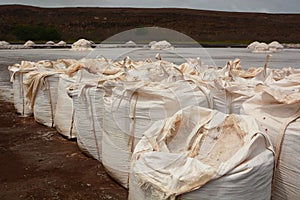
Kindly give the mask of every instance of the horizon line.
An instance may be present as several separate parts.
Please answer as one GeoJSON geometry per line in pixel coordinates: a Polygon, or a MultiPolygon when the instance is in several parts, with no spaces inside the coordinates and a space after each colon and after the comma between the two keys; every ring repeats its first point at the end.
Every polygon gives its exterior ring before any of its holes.
{"type": "Polygon", "coordinates": [[[199,8],[183,7],[168,6],[164,7],[147,7],[135,6],[137,7],[131,6],[91,6],[87,5],[71,6],[42,6],[26,4],[6,3],[2,4],[0,4],[0,6],[24,6],[40,8],[52,9],[59,8],[116,8],[120,9],[124,8],[133,9],[178,9],[195,10],[204,11],[215,12],[219,12],[238,13],[251,13],[256,14],[254,13],[265,14],[292,14],[292,15],[296,14],[296,15],[300,14],[300,10],[299,12],[281,12],[261,11],[251,11],[247,10],[247,11],[242,10],[238,11],[232,10],[221,10],[223,9],[218,10],[204,9],[199,8]]]}

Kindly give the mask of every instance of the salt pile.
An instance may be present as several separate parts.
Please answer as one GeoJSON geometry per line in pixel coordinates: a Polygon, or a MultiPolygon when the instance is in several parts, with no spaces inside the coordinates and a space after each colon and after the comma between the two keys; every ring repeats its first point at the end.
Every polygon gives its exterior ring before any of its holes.
{"type": "Polygon", "coordinates": [[[156,41],[152,41],[150,42],[149,42],[148,46],[150,47],[158,42],[156,41]]]}
{"type": "Polygon", "coordinates": [[[254,50],[251,52],[258,52],[256,53],[263,52],[268,52],[269,51],[269,47],[268,44],[261,42],[263,43],[259,43],[259,44],[255,46],[254,50]]]}
{"type": "Polygon", "coordinates": [[[0,47],[4,46],[8,46],[10,44],[8,42],[4,41],[0,41],[0,47]]]}
{"type": "Polygon", "coordinates": [[[137,44],[133,41],[131,40],[127,42],[124,44],[124,46],[129,47],[135,47],[136,45],[137,44]]]}
{"type": "Polygon", "coordinates": [[[9,45],[9,43],[5,41],[0,41],[0,46],[9,45]]]}
{"type": "Polygon", "coordinates": [[[78,41],[72,44],[71,49],[71,50],[78,51],[92,50],[92,42],[85,39],[79,39],[78,41]]]}
{"type": "Polygon", "coordinates": [[[56,44],[52,41],[49,41],[44,44],[51,46],[56,44]]]}
{"type": "Polygon", "coordinates": [[[269,44],[269,50],[272,51],[278,51],[283,50],[284,46],[279,43],[280,42],[274,41],[270,43],[269,44]]]}
{"type": "Polygon", "coordinates": [[[10,44],[8,42],[4,41],[0,41],[0,49],[7,49],[11,48],[10,44]]]}
{"type": "Polygon", "coordinates": [[[61,41],[57,43],[56,46],[67,46],[67,43],[65,41],[61,41]]]}
{"type": "Polygon", "coordinates": [[[258,44],[261,44],[257,41],[255,41],[253,42],[246,47],[252,51],[253,51],[258,44]]]}
{"type": "MultiPolygon", "coordinates": [[[[151,45],[151,49],[154,50],[159,50],[168,49],[172,49],[174,48],[170,43],[165,40],[157,42],[156,42],[151,45]]],[[[149,44],[150,46],[150,43],[149,44]]]]}
{"type": "Polygon", "coordinates": [[[284,49],[284,46],[278,42],[276,41],[270,42],[272,43],[267,44],[263,42],[260,42],[256,41],[254,42],[253,42],[247,46],[247,49],[251,50],[251,52],[258,53],[275,52],[276,52],[280,51],[284,49]]]}
{"type": "Polygon", "coordinates": [[[29,48],[34,46],[35,44],[33,41],[29,40],[24,44],[25,49],[26,48],[29,48]]]}

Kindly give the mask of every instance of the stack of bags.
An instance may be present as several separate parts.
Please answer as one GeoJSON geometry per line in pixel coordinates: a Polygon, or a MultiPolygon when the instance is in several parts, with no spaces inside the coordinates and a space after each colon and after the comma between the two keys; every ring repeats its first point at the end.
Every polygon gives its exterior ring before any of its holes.
{"type": "Polygon", "coordinates": [[[292,68],[274,69],[267,68],[267,66],[243,70],[239,59],[229,62],[223,67],[219,68],[204,66],[192,59],[179,65],[159,59],[153,60],[134,61],[125,56],[124,60],[114,61],[105,58],[73,60],[64,59],[55,61],[23,62],[10,67],[15,95],[15,105],[18,112],[25,116],[34,115],[36,121],[50,127],[56,127],[57,131],[69,139],[76,138],[79,148],[88,155],[101,162],[110,176],[129,190],[129,199],[174,199],[179,197],[183,199],[270,199],[272,193],[274,199],[295,198],[300,195],[297,189],[300,185],[299,160],[295,154],[299,151],[296,144],[298,140],[300,107],[300,71],[292,68]]]}

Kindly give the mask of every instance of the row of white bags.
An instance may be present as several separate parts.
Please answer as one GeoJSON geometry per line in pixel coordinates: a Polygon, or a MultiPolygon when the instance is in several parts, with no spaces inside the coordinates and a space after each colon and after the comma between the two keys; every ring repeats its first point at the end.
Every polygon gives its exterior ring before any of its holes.
{"type": "Polygon", "coordinates": [[[11,82],[13,82],[14,100],[14,104],[17,112],[24,116],[34,115],[34,117],[37,122],[50,127],[56,127],[59,133],[60,133],[68,138],[76,138],[77,133],[74,121],[74,109],[72,100],[67,93],[67,87],[77,82],[83,81],[80,73],[81,69],[88,70],[94,74],[99,73],[93,82],[97,82],[99,78],[99,74],[106,73],[116,73],[119,71],[113,69],[117,66],[105,67],[110,61],[103,59],[83,59],[78,61],[69,59],[61,59],[56,61],[44,61],[34,62],[22,61],[21,64],[16,64],[9,67],[11,74],[11,82]]]}
{"type": "MultiPolygon", "coordinates": [[[[171,199],[181,194],[180,199],[270,199],[271,184],[273,169],[273,157],[269,151],[269,156],[262,159],[263,153],[259,156],[251,156],[251,153],[260,153],[259,149],[268,149],[268,139],[254,148],[247,155],[251,157],[230,171],[226,171],[227,162],[222,161],[222,170],[226,170],[223,175],[219,173],[215,176],[210,174],[205,161],[210,164],[218,161],[218,154],[213,152],[222,149],[222,155],[226,157],[223,151],[224,144],[219,146],[213,142],[204,148],[198,147],[199,154],[203,151],[196,161],[190,155],[193,148],[185,145],[190,145],[189,140],[182,145],[181,141],[186,141],[178,136],[181,140],[176,140],[176,136],[185,131],[194,135],[201,125],[194,129],[196,122],[201,122],[201,118],[196,118],[195,123],[190,119],[202,113],[206,110],[192,107],[179,112],[172,118],[165,120],[162,126],[158,124],[145,132],[142,141],[137,145],[132,160],[129,190],[129,199],[171,199]],[[210,154],[214,155],[213,161],[207,162],[210,154]],[[178,129],[176,123],[180,124],[178,129]],[[258,168],[254,167],[257,163],[258,168]],[[178,152],[177,148],[181,148],[178,152]]],[[[289,75],[285,78],[277,81],[273,80],[266,81],[261,85],[257,85],[256,94],[241,104],[242,108],[241,112],[255,118],[255,122],[250,126],[249,122],[236,126],[240,128],[247,124],[249,129],[261,134],[270,137],[275,149],[275,160],[274,178],[272,188],[272,199],[295,199],[299,197],[300,175],[299,164],[300,164],[298,143],[300,139],[299,133],[300,111],[300,78],[299,73],[289,75]]],[[[204,145],[202,134],[196,144],[204,145]]],[[[222,121],[219,117],[211,118],[214,123],[222,121]]],[[[205,126],[213,129],[214,127],[209,121],[205,126]]],[[[232,157],[233,160],[239,158],[237,154],[232,157]]],[[[196,139],[188,134],[186,137],[196,139]]],[[[230,140],[236,144],[237,140],[230,140]]],[[[235,146],[228,146],[229,150],[235,146]]],[[[226,143],[226,138],[221,141],[226,143]]],[[[231,129],[226,133],[232,133],[231,129]]],[[[231,160],[230,164],[235,163],[231,160]]],[[[202,116],[210,116],[205,114],[202,116]]]]}
{"type": "MultiPolygon", "coordinates": [[[[86,151],[96,159],[101,160],[106,169],[111,176],[125,187],[129,187],[130,193],[130,197],[134,199],[143,199],[147,197],[150,199],[155,198],[156,192],[148,194],[140,194],[144,191],[135,191],[139,188],[132,182],[133,186],[127,185],[133,181],[134,177],[129,178],[132,154],[137,144],[144,145],[137,142],[149,131],[153,129],[159,129],[158,133],[164,132],[168,128],[161,128],[162,120],[166,119],[170,116],[165,116],[169,110],[165,106],[175,102],[167,91],[151,90],[152,94],[145,90],[139,90],[130,88],[126,91],[114,88],[111,96],[104,98],[104,117],[99,111],[103,112],[100,105],[92,102],[102,100],[96,97],[97,91],[97,87],[87,87],[84,92],[86,95],[79,97],[75,95],[75,98],[89,99],[90,104],[83,110],[88,110],[87,107],[95,111],[90,111],[90,115],[83,115],[85,119],[98,109],[98,113],[93,115],[95,120],[92,126],[94,128],[92,133],[81,138],[77,138],[86,151]],[[153,91],[160,91],[159,95],[163,100],[153,98],[153,91]],[[147,111],[153,107],[150,105],[156,105],[152,111],[153,113],[147,111]],[[139,95],[131,95],[135,91],[139,95]],[[171,101],[165,102],[166,97],[171,101]],[[148,101],[151,96],[152,102],[148,101]],[[110,102],[111,98],[116,101],[110,102]],[[162,96],[165,92],[166,96],[162,96]],[[127,116],[134,116],[131,118],[127,116]]],[[[247,161],[243,168],[238,168],[235,173],[233,169],[244,160],[235,161],[236,165],[233,164],[223,172],[222,176],[232,170],[233,176],[238,176],[231,185],[227,183],[231,178],[216,182],[215,190],[211,189],[206,194],[208,197],[216,192],[217,188],[223,188],[228,184],[228,188],[218,193],[217,197],[229,198],[233,197],[231,188],[234,184],[238,189],[236,195],[238,197],[247,199],[251,196],[255,197],[259,196],[266,200],[271,194],[271,184],[272,180],[274,159],[272,150],[269,140],[264,137],[257,137],[260,142],[256,142],[250,149],[249,144],[247,154],[244,149],[240,156],[245,160],[250,159],[249,165],[247,161]],[[259,190],[250,184],[254,181],[262,181],[259,185],[259,190]],[[250,170],[247,174],[243,173],[248,166],[255,166],[256,170],[250,170]],[[249,175],[253,178],[246,180],[243,179],[249,175]],[[257,196],[252,195],[255,189],[257,196]],[[252,156],[256,159],[251,160],[252,156]],[[237,181],[239,179],[241,186],[237,181]],[[255,158],[258,153],[258,158],[255,158]]],[[[199,119],[203,118],[205,123],[201,125],[211,126],[205,124],[209,119],[204,120],[209,116],[208,112],[213,112],[217,116],[212,121],[222,127],[223,120],[228,116],[213,110],[208,110],[198,107],[193,107],[185,109],[196,114],[198,110],[205,110],[198,113],[197,120],[188,119],[183,119],[183,121],[192,123],[186,127],[181,125],[181,130],[185,130],[185,134],[179,135],[177,139],[170,135],[170,140],[174,139],[173,148],[180,148],[175,152],[184,154],[180,146],[189,143],[184,141],[186,141],[193,128],[191,124],[197,123],[199,119]]],[[[254,120],[249,117],[242,117],[239,124],[235,124],[236,127],[244,125],[243,130],[247,134],[250,132],[263,135],[255,126],[254,120]]],[[[224,143],[228,142],[227,146],[231,149],[237,143],[236,138],[231,137],[224,143]]],[[[171,194],[177,195],[194,190],[200,187],[197,183],[193,183],[195,187],[183,189],[181,193],[171,194]]],[[[175,155],[170,155],[164,154],[162,159],[151,161],[154,165],[162,163],[162,161],[175,155]]],[[[190,193],[194,198],[198,199],[204,193],[197,191],[196,193],[190,193]]],[[[208,140],[204,147],[208,148],[212,148],[215,144],[208,140]]],[[[161,173],[163,181],[171,174],[167,173],[161,173]]],[[[173,167],[175,169],[181,167],[176,160],[173,167]]],[[[160,199],[165,195],[164,192],[156,198],[160,199]]],[[[194,131],[195,134],[201,128],[197,126],[194,131]]],[[[202,106],[207,107],[207,103],[204,99],[202,106]]],[[[184,170],[188,170],[190,166],[186,164],[184,170]]],[[[224,156],[224,152],[220,152],[220,157],[224,156]]],[[[163,166],[168,168],[170,163],[163,166]]],[[[195,146],[193,151],[197,151],[197,147],[195,146]]],[[[235,157],[229,153],[234,161],[235,157]]],[[[190,140],[197,139],[191,136],[190,140]]],[[[180,86],[185,85],[180,82],[180,86]]],[[[232,132],[227,130],[227,134],[232,132]]],[[[246,141],[250,143],[250,138],[246,141]]],[[[210,160],[214,160],[214,155],[210,160]]],[[[142,176],[146,176],[142,171],[142,176]]],[[[195,170],[192,166],[191,171],[195,170]]],[[[190,116],[187,113],[185,117],[190,116]]],[[[214,127],[216,131],[219,128],[214,127]]],[[[207,179],[205,183],[211,180],[207,179]]],[[[131,175],[135,174],[134,170],[131,175]]],[[[74,101],[78,103],[78,99],[74,101]]],[[[176,106],[172,107],[170,107],[176,109],[176,106]]],[[[237,148],[241,147],[237,144],[237,148]]],[[[190,175],[190,171],[186,172],[190,175]]],[[[217,176],[212,179],[217,179],[217,176]]],[[[152,169],[156,171],[159,169],[152,169]]],[[[172,183],[176,184],[173,180],[172,183]]],[[[175,87],[173,83],[172,87],[175,87]]]]}
{"type": "MultiPolygon", "coordinates": [[[[26,88],[42,88],[34,91],[41,97],[28,102],[41,104],[46,103],[46,107],[38,106],[34,115],[37,121],[49,126],[56,126],[58,131],[69,138],[77,137],[78,146],[85,152],[103,163],[109,174],[128,189],[129,183],[136,178],[129,178],[131,160],[135,147],[143,136],[156,122],[173,116],[179,110],[192,105],[215,109],[224,113],[241,113],[240,108],[261,94],[271,85],[276,84],[280,87],[287,87],[297,91],[298,70],[292,69],[273,70],[260,68],[252,69],[245,71],[240,69],[239,60],[228,63],[223,69],[205,69],[199,70],[197,64],[185,63],[179,66],[164,61],[148,62],[134,62],[126,58],[122,63],[117,64],[105,71],[97,61],[89,61],[86,68],[90,71],[99,72],[92,75],[84,70],[78,70],[73,66],[68,74],[73,73],[72,77],[64,75],[66,72],[53,73],[51,70],[41,73],[32,72],[31,77],[43,77],[29,80],[43,80],[41,81],[31,81],[26,88]],[[44,117],[40,117],[39,111],[45,111],[44,117]],[[57,91],[56,98],[51,96],[57,91]],[[115,66],[122,66],[122,70],[120,70],[115,66]],[[67,95],[67,87],[70,95],[72,99],[67,95]],[[265,85],[261,89],[258,85],[265,85]],[[56,105],[53,108],[53,101],[56,105]],[[71,87],[75,82],[78,83],[71,87]]],[[[274,187],[285,191],[274,192],[275,197],[293,197],[299,194],[292,188],[300,184],[296,181],[290,181],[288,175],[282,179],[276,175],[274,187]],[[279,182],[284,183],[277,187],[279,182]],[[291,182],[292,186],[288,187],[291,182]]],[[[210,188],[209,184],[215,183],[219,184],[218,179],[224,185],[221,178],[210,178],[208,184],[203,185],[200,189],[188,194],[196,198],[206,187],[210,188]]],[[[168,194],[164,191],[158,191],[159,195],[174,197],[200,187],[199,185],[193,188],[184,189],[182,193],[168,194]]],[[[268,173],[264,178],[266,189],[261,195],[266,196],[270,195],[268,173]]],[[[295,162],[289,159],[292,163],[287,166],[287,173],[294,171],[294,177],[299,177],[299,171],[289,167],[295,162]]],[[[265,132],[270,136],[274,146],[273,132],[266,131],[260,125],[260,133],[265,132]]],[[[227,196],[230,189],[228,188],[218,194],[227,196]]],[[[280,162],[276,162],[277,166],[277,174],[281,173],[280,162]]],[[[242,109],[242,112],[256,117],[257,114],[247,113],[247,109],[242,109]]],[[[155,196],[157,192],[153,192],[144,195],[155,196]]],[[[216,194],[216,191],[212,190],[206,195],[216,194]]],[[[243,196],[246,200],[251,196],[247,193],[243,196]]],[[[279,158],[280,150],[276,149],[276,156],[279,158]]],[[[272,167],[269,161],[266,168],[272,167]]],[[[101,63],[108,63],[102,59],[101,63]]],[[[183,143],[186,138],[182,137],[183,143]]],[[[263,104],[263,99],[259,104],[263,104]]]]}
{"type": "MultiPolygon", "coordinates": [[[[130,161],[132,153],[137,143],[150,125],[157,120],[166,118],[166,108],[156,110],[154,105],[161,105],[152,102],[152,98],[158,95],[166,101],[167,98],[163,95],[163,90],[154,90],[148,94],[143,88],[145,85],[140,85],[132,87],[131,85],[121,85],[109,84],[109,88],[114,88],[107,93],[100,89],[103,94],[98,97],[98,101],[105,101],[94,108],[96,123],[99,131],[94,136],[90,135],[91,141],[86,143],[94,144],[94,153],[94,157],[98,156],[105,166],[108,173],[125,187],[128,187],[129,179],[130,161]],[[139,100],[141,100],[141,112],[136,112],[132,113],[131,110],[135,110],[139,100]],[[100,110],[105,113],[103,118],[103,114],[99,114],[100,110]],[[97,142],[92,138],[100,138],[97,142]],[[140,94],[145,100],[139,99],[140,94]],[[151,119],[144,116],[145,112],[151,119]],[[164,116],[161,118],[155,118],[155,116],[164,116]],[[136,118],[136,113],[141,116],[136,118]],[[133,126],[131,121],[135,121],[133,126]],[[135,129],[140,130],[135,133],[135,129]],[[102,99],[100,97],[107,95],[102,99]]],[[[209,90],[204,90],[211,94],[206,96],[212,96],[214,99],[207,102],[213,102],[214,105],[218,104],[216,100],[219,99],[220,111],[231,113],[240,113],[240,109],[245,102],[249,101],[253,98],[262,94],[258,86],[263,84],[267,85],[276,83],[280,85],[284,85],[295,82],[293,76],[297,76],[293,69],[287,69],[273,71],[271,70],[264,75],[265,71],[261,70],[257,70],[256,75],[250,78],[244,78],[243,80],[238,76],[233,77],[241,82],[229,81],[224,80],[225,86],[219,92],[226,98],[219,97],[209,90]]],[[[275,199],[281,196],[293,196],[298,195],[297,190],[293,189],[300,184],[297,182],[293,182],[291,188],[291,192],[284,191],[279,194],[273,193],[275,199]]],[[[256,193],[267,198],[270,193],[270,174],[264,174],[269,178],[265,188],[262,193],[256,193]]],[[[281,189],[289,186],[289,180],[278,180],[278,174],[274,185],[275,189],[277,182],[283,182],[284,186],[280,186],[281,189]]],[[[239,196],[251,200],[251,193],[254,199],[258,198],[253,194],[253,190],[249,193],[245,193],[245,196],[239,196]]],[[[273,173],[273,166],[270,161],[266,167],[269,171],[268,172],[273,173]]],[[[216,191],[212,189],[207,195],[211,197],[215,194],[216,198],[221,197],[216,195],[216,191]]],[[[199,200],[199,195],[203,194],[195,192],[188,194],[191,195],[197,194],[193,197],[199,200]]],[[[219,183],[217,178],[209,183],[219,183]]],[[[249,183],[245,190],[249,190],[249,186],[253,189],[252,185],[249,183]]],[[[295,176],[299,176],[299,170],[295,170],[295,176]]],[[[199,81],[197,85],[207,88],[199,81]]],[[[210,188],[209,184],[201,188],[210,188]]],[[[95,86],[93,90],[95,91],[100,88],[95,86]]],[[[223,188],[228,184],[221,184],[223,188]]],[[[224,192],[230,191],[228,187],[224,192]]],[[[260,133],[265,132],[260,128],[260,133]]],[[[254,177],[262,177],[260,174],[254,177]]],[[[229,197],[233,195],[231,190],[229,197]]],[[[220,195],[226,195],[220,191],[220,195]]],[[[166,83],[162,83],[168,88],[166,83]]],[[[148,84],[152,87],[155,85],[148,84]]],[[[93,99],[95,97],[88,96],[93,99]]],[[[198,192],[203,190],[197,190],[198,192]]]]}

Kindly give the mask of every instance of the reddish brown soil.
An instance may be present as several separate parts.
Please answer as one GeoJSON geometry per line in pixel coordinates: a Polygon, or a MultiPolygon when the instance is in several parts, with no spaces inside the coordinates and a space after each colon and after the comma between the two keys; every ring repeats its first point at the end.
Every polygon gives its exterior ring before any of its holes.
{"type": "Polygon", "coordinates": [[[105,172],[101,163],[81,153],[77,146],[76,141],[69,141],[61,136],[53,129],[37,124],[32,117],[24,118],[16,114],[12,103],[0,102],[0,200],[29,199],[105,199],[127,199],[127,191],[111,179],[105,172]]]}
{"type": "MultiPolygon", "coordinates": [[[[289,43],[287,42],[299,43],[300,21],[300,14],[275,14],[253,13],[223,12],[210,11],[186,9],[162,8],[142,9],[144,8],[43,8],[15,5],[4,5],[0,7],[0,36],[1,40],[12,41],[19,40],[15,32],[19,25],[32,27],[39,25],[53,28],[59,32],[62,40],[69,41],[75,41],[80,38],[84,38],[95,41],[101,41],[121,32],[131,29],[141,27],[162,27],[178,31],[187,35],[199,42],[205,41],[214,42],[221,42],[230,41],[247,44],[255,40],[267,42],[277,40],[281,43],[289,43]]],[[[157,40],[170,39],[169,36],[160,38],[157,34],[154,38],[157,40]]],[[[134,37],[124,38],[124,42],[134,37]]],[[[30,37],[31,41],[34,38],[30,37]]]]}

